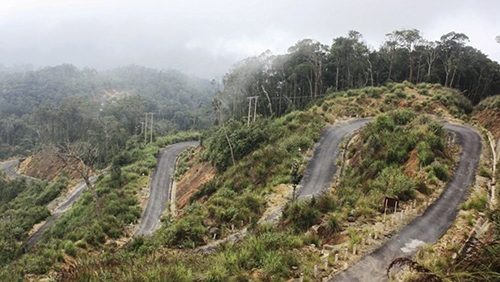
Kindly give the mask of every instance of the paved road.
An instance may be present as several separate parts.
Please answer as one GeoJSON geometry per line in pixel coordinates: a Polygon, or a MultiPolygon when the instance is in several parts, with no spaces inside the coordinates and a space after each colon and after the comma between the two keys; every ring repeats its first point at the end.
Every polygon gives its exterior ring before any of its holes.
{"type": "MultiPolygon", "coordinates": [[[[73,189],[59,205],[55,210],[52,216],[30,237],[28,239],[25,244],[29,249],[41,239],[43,233],[54,224],[56,220],[60,218],[82,195],[84,190],[87,186],[85,182],[81,182],[73,189]]],[[[92,176],[90,179],[91,183],[95,183],[97,176],[92,176]]]]}
{"type": "Polygon", "coordinates": [[[453,124],[445,124],[445,129],[455,132],[462,149],[459,162],[450,182],[446,186],[445,190],[438,200],[431,205],[422,215],[414,220],[399,233],[384,245],[345,271],[338,274],[330,281],[388,281],[386,274],[386,269],[392,260],[398,257],[405,256],[411,256],[415,254],[419,245],[424,244],[434,244],[446,231],[450,227],[458,212],[458,205],[465,200],[469,185],[474,182],[476,171],[479,163],[481,151],[481,142],[480,137],[476,130],[470,127],[453,124]]]}
{"type": "MultiPolygon", "coordinates": [[[[331,187],[337,170],[336,159],[339,153],[341,144],[345,139],[347,135],[354,132],[365,125],[374,118],[367,118],[340,122],[326,127],[322,132],[320,140],[315,146],[313,156],[309,162],[304,172],[304,176],[298,186],[297,200],[305,200],[313,196],[317,196],[326,191],[331,187]]],[[[269,223],[277,223],[282,213],[283,205],[274,212],[266,217],[262,222],[269,223]]]]}
{"type": "Polygon", "coordinates": [[[6,173],[9,178],[17,178],[23,176],[16,173],[15,170],[16,169],[19,162],[18,160],[14,160],[10,161],[7,161],[3,163],[2,164],[2,170],[6,173]]]}
{"type": "Polygon", "coordinates": [[[2,163],[2,165],[1,169],[6,173],[8,177],[12,179],[17,178],[24,178],[28,181],[30,181],[34,179],[36,179],[26,175],[18,174],[16,171],[19,164],[19,160],[13,160],[9,161],[6,161],[2,163]]]}
{"type": "MultiPolygon", "coordinates": [[[[29,248],[36,244],[40,240],[43,233],[54,224],[55,220],[59,218],[82,196],[83,190],[88,186],[82,181],[72,190],[58,206],[54,211],[53,215],[25,242],[25,246],[29,248]]],[[[17,159],[12,161],[7,161],[2,164],[2,170],[11,178],[16,178],[25,177],[29,181],[35,179],[28,176],[15,173],[15,170],[18,165],[19,161],[17,159]]],[[[98,176],[94,176],[90,178],[91,183],[95,182],[98,176]]]]}
{"type": "Polygon", "coordinates": [[[298,199],[303,200],[320,194],[328,190],[332,184],[337,170],[337,166],[335,163],[340,150],[340,145],[348,134],[357,130],[373,119],[371,118],[352,120],[345,122],[341,122],[334,125],[327,126],[323,132],[320,140],[316,146],[313,157],[307,166],[302,180],[299,186],[298,199]]]}
{"type": "Polygon", "coordinates": [[[159,221],[166,208],[167,204],[170,200],[170,193],[171,183],[174,172],[176,159],[179,154],[188,147],[193,146],[198,146],[199,142],[192,141],[190,142],[184,142],[175,144],[161,150],[157,163],[157,167],[153,175],[147,207],[143,213],[139,227],[135,233],[136,236],[150,236],[159,226],[159,221]]]}

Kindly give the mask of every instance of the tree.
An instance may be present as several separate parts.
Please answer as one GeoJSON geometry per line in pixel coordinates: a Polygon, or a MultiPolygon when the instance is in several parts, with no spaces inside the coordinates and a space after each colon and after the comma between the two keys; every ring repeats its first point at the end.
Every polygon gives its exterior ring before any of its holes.
{"type": "MultiPolygon", "coordinates": [[[[414,82],[414,78],[415,64],[417,63],[417,59],[422,55],[420,51],[422,50],[421,45],[423,41],[422,37],[417,29],[405,29],[401,30],[397,30],[390,33],[386,34],[387,39],[386,40],[380,49],[382,55],[388,66],[388,76],[387,80],[394,80],[405,79],[411,82],[414,82]],[[402,58],[406,58],[407,75],[401,77],[395,78],[393,73],[397,61],[402,58]]],[[[402,69],[399,69],[400,72],[405,73],[402,69]]],[[[417,73],[420,67],[417,66],[417,73]]]]}
{"type": "Polygon", "coordinates": [[[323,72],[325,56],[326,56],[327,47],[316,41],[309,39],[305,39],[300,41],[288,49],[291,59],[295,64],[294,73],[299,73],[307,79],[310,91],[310,95],[311,99],[316,100],[323,90],[323,72]]]}
{"type": "Polygon", "coordinates": [[[62,145],[52,147],[55,153],[63,162],[66,166],[75,171],[83,178],[86,185],[92,195],[93,201],[95,205],[97,214],[99,217],[101,214],[101,210],[98,196],[92,181],[91,177],[94,165],[95,165],[99,155],[98,152],[98,148],[89,142],[79,141],[71,143],[67,141],[62,145]],[[72,163],[71,160],[77,161],[72,163]]]}
{"type": "Polygon", "coordinates": [[[213,105],[218,114],[220,124],[224,133],[224,135],[229,147],[232,161],[232,165],[234,166],[237,164],[236,163],[233,150],[233,146],[231,141],[228,135],[227,130],[225,126],[224,119],[222,114],[221,105],[220,101],[218,99],[214,98],[213,103],[213,105]]]}
{"type": "Polygon", "coordinates": [[[445,74],[444,87],[452,87],[457,70],[460,59],[461,52],[466,42],[469,42],[469,37],[462,33],[450,32],[442,36],[441,36],[439,44],[439,56],[443,64],[445,74]]]}
{"type": "Polygon", "coordinates": [[[334,39],[329,56],[329,67],[335,69],[335,77],[334,88],[336,91],[343,90],[355,87],[361,87],[366,86],[369,81],[372,86],[373,84],[373,67],[369,56],[370,52],[368,47],[365,42],[362,41],[362,36],[359,32],[350,30],[347,37],[339,37],[334,39]]]}
{"type": "Polygon", "coordinates": [[[425,79],[428,82],[432,81],[431,80],[431,75],[434,63],[438,57],[438,50],[437,46],[438,44],[436,42],[432,41],[423,40],[422,44],[423,52],[422,52],[425,58],[427,66],[427,71],[425,79]]]}
{"type": "Polygon", "coordinates": [[[394,63],[396,59],[397,43],[397,38],[395,34],[393,33],[389,33],[387,34],[386,35],[386,40],[380,48],[380,53],[383,60],[384,60],[388,67],[387,81],[391,81],[393,73],[394,63]]]}

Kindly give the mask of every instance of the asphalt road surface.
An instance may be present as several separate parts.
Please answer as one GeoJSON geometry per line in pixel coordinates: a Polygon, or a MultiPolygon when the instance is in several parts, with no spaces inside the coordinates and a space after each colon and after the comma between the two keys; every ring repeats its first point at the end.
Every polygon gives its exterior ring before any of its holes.
{"type": "MultiPolygon", "coordinates": [[[[59,205],[55,210],[52,216],[30,237],[28,239],[25,244],[29,249],[38,242],[41,238],[43,233],[54,224],[56,220],[60,218],[81,196],[84,190],[87,186],[85,182],[83,181],[76,186],[66,197],[59,205]]],[[[95,183],[97,176],[92,176],[90,179],[91,183],[95,183]]]]}
{"type": "Polygon", "coordinates": [[[406,257],[414,255],[421,244],[434,244],[446,231],[450,227],[458,212],[458,205],[465,200],[469,185],[474,182],[477,168],[479,163],[481,151],[481,142],[480,137],[476,130],[470,127],[453,124],[445,124],[445,128],[455,133],[462,148],[460,159],[455,172],[439,199],[432,204],[422,215],[414,220],[399,233],[384,245],[372,253],[366,256],[353,266],[335,276],[331,281],[388,281],[386,274],[386,269],[392,260],[402,256],[406,257]]]}
{"type": "MultiPolygon", "coordinates": [[[[25,244],[28,248],[32,247],[35,244],[41,239],[43,232],[52,226],[56,220],[74,204],[74,202],[80,198],[86,186],[85,182],[82,181],[73,189],[59,205],[55,210],[52,216],[30,237],[28,239],[25,244]]],[[[14,160],[12,161],[7,161],[2,164],[2,170],[11,178],[16,178],[25,177],[28,181],[32,179],[31,177],[15,173],[15,169],[20,161],[14,160]]],[[[97,176],[94,176],[89,179],[93,184],[96,180],[97,176]]]]}
{"type": "Polygon", "coordinates": [[[152,178],[152,182],[150,186],[150,193],[147,205],[142,217],[139,227],[135,233],[136,236],[150,236],[159,227],[159,223],[161,216],[165,210],[167,204],[170,200],[170,193],[171,184],[174,174],[175,165],[177,157],[182,151],[191,146],[198,146],[199,142],[191,141],[193,142],[184,142],[175,144],[161,150],[158,157],[157,166],[152,178]]]}
{"type": "Polygon", "coordinates": [[[337,166],[335,162],[340,150],[340,145],[348,134],[357,130],[373,119],[371,118],[346,121],[328,126],[323,131],[320,140],[316,146],[313,157],[307,166],[302,180],[298,187],[299,189],[297,196],[297,200],[303,200],[320,194],[328,190],[332,184],[337,170],[337,166]]]}
{"type": "Polygon", "coordinates": [[[9,178],[16,178],[21,177],[23,176],[18,174],[14,171],[17,166],[19,162],[18,160],[13,160],[11,161],[7,161],[2,164],[2,170],[6,173],[9,178]]]}

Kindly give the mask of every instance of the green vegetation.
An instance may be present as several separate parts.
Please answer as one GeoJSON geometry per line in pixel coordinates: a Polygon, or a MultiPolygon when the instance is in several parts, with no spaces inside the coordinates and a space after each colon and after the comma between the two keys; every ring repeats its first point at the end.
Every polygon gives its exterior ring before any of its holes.
{"type": "Polygon", "coordinates": [[[179,135],[157,138],[157,142],[144,146],[141,137],[130,139],[121,154],[116,156],[113,161],[115,168],[111,173],[99,177],[95,186],[102,212],[98,215],[90,192],[86,189],[81,199],[52,226],[44,235],[41,241],[29,252],[23,255],[18,242],[27,239],[27,233],[34,224],[44,219],[50,215],[45,205],[60,193],[54,193],[55,188],[60,192],[68,182],[63,178],[51,184],[36,182],[27,183],[22,180],[16,180],[8,183],[13,186],[12,190],[25,189],[14,198],[1,207],[2,211],[6,205],[4,216],[11,215],[10,220],[3,222],[1,226],[4,250],[3,264],[13,259],[18,259],[0,271],[0,280],[5,281],[22,279],[22,273],[44,274],[58,262],[64,261],[63,253],[75,257],[83,257],[95,250],[110,250],[114,247],[104,243],[123,237],[131,235],[130,223],[135,223],[140,216],[142,212],[138,202],[138,195],[141,189],[147,185],[149,174],[156,165],[156,155],[159,149],[168,145],[188,140],[195,140],[199,137],[198,133],[185,132],[179,135]],[[16,226],[17,233],[13,233],[13,226],[16,226]],[[20,276],[8,276],[14,274],[20,276]]]}
{"type": "Polygon", "coordinates": [[[243,123],[234,121],[227,127],[231,129],[230,138],[234,144],[235,159],[239,160],[235,166],[231,166],[231,156],[227,146],[220,146],[227,143],[223,134],[220,129],[204,141],[206,148],[204,158],[211,162],[219,169],[220,173],[217,177],[203,186],[192,198],[193,203],[185,210],[182,218],[163,226],[155,235],[162,245],[192,248],[202,244],[209,238],[208,229],[212,227],[220,228],[222,237],[227,235],[231,228],[241,228],[248,225],[253,225],[260,217],[265,208],[264,196],[279,184],[291,182],[290,170],[295,160],[302,160],[301,152],[311,148],[319,138],[319,134],[324,123],[320,118],[311,113],[305,112],[294,112],[286,116],[275,120],[263,120],[249,127],[243,123]],[[208,198],[202,205],[198,204],[198,200],[208,198]]]}
{"type": "Polygon", "coordinates": [[[496,96],[491,96],[484,99],[476,106],[475,110],[479,112],[484,110],[487,109],[496,109],[500,108],[500,95],[494,95],[496,96]]]}
{"type": "MultiPolygon", "coordinates": [[[[285,281],[301,272],[311,278],[313,265],[320,262],[317,253],[308,251],[312,243],[319,248],[327,238],[346,230],[351,245],[360,243],[361,235],[351,228],[343,230],[347,218],[369,222],[377,215],[384,196],[397,197],[402,200],[414,199],[419,193],[430,194],[438,183],[448,180],[453,164],[450,151],[445,144],[446,130],[430,115],[445,115],[448,111],[456,117],[465,117],[471,111],[471,103],[460,93],[435,84],[390,83],[385,86],[351,89],[362,74],[358,72],[351,79],[340,76],[338,88],[331,87],[327,95],[310,96],[289,85],[283,84],[294,95],[282,100],[280,104],[271,99],[272,107],[259,107],[260,116],[248,126],[242,114],[248,105],[242,102],[239,106],[228,103],[222,114],[231,117],[225,123],[227,137],[221,127],[212,127],[201,133],[185,132],[163,136],[169,126],[184,129],[195,125],[174,126],[163,120],[165,131],[155,133],[153,143],[146,145],[136,127],[143,110],[153,107],[147,97],[129,96],[109,104],[104,110],[110,127],[89,127],[102,120],[85,120],[92,107],[80,108],[75,97],[54,106],[58,110],[56,124],[68,117],[70,110],[75,109],[75,122],[89,130],[110,129],[108,137],[75,133],[76,125],[66,132],[59,127],[52,128],[57,134],[44,136],[53,140],[71,135],[73,139],[101,145],[109,140],[108,147],[101,147],[98,166],[109,166],[108,173],[100,177],[95,185],[101,212],[97,212],[93,195],[87,190],[81,199],[48,230],[40,243],[24,254],[18,244],[26,239],[26,233],[33,224],[50,216],[44,206],[61,192],[64,178],[52,184],[25,183],[21,180],[6,183],[0,198],[0,211],[25,217],[28,221],[4,227],[5,239],[0,242],[2,265],[0,281],[23,280],[25,274],[45,274],[52,270],[60,272],[63,279],[81,281],[142,281],[168,279],[179,281],[238,281],[252,279],[258,281],[285,281]],[[162,227],[150,238],[134,238],[122,248],[116,247],[118,239],[131,237],[130,223],[136,223],[142,211],[139,205],[142,189],[146,187],[160,148],[180,141],[202,139],[202,148],[199,160],[210,162],[219,170],[215,178],[201,187],[176,219],[170,216],[162,218],[162,227]],[[325,124],[347,116],[378,116],[348,143],[343,174],[333,192],[305,201],[288,203],[277,226],[256,224],[265,211],[268,197],[278,185],[292,184],[292,167],[298,166],[298,172],[302,173],[313,146],[318,140],[325,124]],[[217,238],[225,237],[246,227],[249,233],[239,241],[220,245],[212,254],[204,255],[189,250],[210,242],[213,237],[211,230],[216,230],[217,238]],[[21,205],[35,208],[28,215],[37,217],[31,219],[20,211],[12,211],[21,205]],[[58,263],[68,263],[74,259],[79,263],[69,271],[58,263]],[[141,108],[129,116],[123,114],[134,107],[141,108]],[[308,232],[315,225],[320,226],[318,233],[308,232]],[[29,201],[21,199],[21,195],[30,195],[29,201]],[[230,152],[227,138],[232,145],[233,157],[230,152]],[[261,118],[271,113],[273,118],[261,118]],[[295,108],[308,108],[301,112],[295,108]]],[[[194,151],[186,151],[179,158],[180,167],[176,178],[188,170],[194,151]]],[[[484,198],[478,198],[466,203],[464,209],[485,208],[484,198]]],[[[295,63],[305,64],[296,52],[310,43],[304,42],[293,51],[295,63]]],[[[120,82],[126,88],[136,84],[125,79],[120,82]]],[[[52,107],[38,109],[38,114],[48,114],[52,107]]],[[[294,78],[298,87],[303,86],[299,75],[294,78]]],[[[221,96],[227,94],[225,89],[216,93],[221,96]]],[[[124,77],[135,78],[134,71],[124,77]]]]}
{"type": "Polygon", "coordinates": [[[404,201],[415,198],[417,191],[428,193],[428,186],[433,184],[434,177],[443,181],[447,180],[452,162],[444,144],[444,139],[447,134],[441,125],[426,116],[417,116],[414,112],[407,110],[396,110],[386,114],[382,114],[360,131],[359,138],[348,148],[352,156],[345,170],[345,174],[340,181],[337,194],[344,208],[356,209],[356,215],[369,219],[379,209],[385,196],[394,197],[404,201]],[[414,164],[412,168],[408,166],[409,162],[414,164]],[[409,177],[413,174],[417,177],[409,177]]]}
{"type": "Polygon", "coordinates": [[[51,201],[57,197],[66,188],[67,180],[63,175],[52,183],[33,181],[28,182],[25,178],[8,181],[4,177],[0,178],[1,195],[0,206],[0,266],[4,266],[11,261],[19,257],[22,252],[19,242],[25,241],[28,237],[28,233],[35,224],[47,219],[51,215],[46,205],[51,201]]]}
{"type": "MultiPolygon", "coordinates": [[[[247,97],[259,96],[257,113],[265,117],[281,116],[293,110],[306,108],[323,97],[325,93],[336,93],[344,91],[349,98],[355,95],[354,89],[365,87],[367,97],[378,98],[381,87],[387,86],[391,92],[384,99],[387,104],[391,104],[397,99],[403,99],[412,97],[405,87],[412,89],[416,83],[419,94],[429,96],[436,101],[449,103],[451,98],[445,93],[451,88],[457,89],[465,94],[463,101],[454,101],[464,104],[466,112],[471,110],[470,103],[476,104],[487,97],[500,94],[500,65],[475,48],[466,45],[469,39],[464,33],[452,32],[443,35],[439,41],[430,42],[424,39],[420,31],[413,29],[403,29],[388,33],[386,39],[378,50],[371,50],[359,32],[352,30],[345,36],[335,37],[331,46],[309,39],[301,40],[289,48],[286,54],[273,55],[269,52],[243,60],[224,76],[220,99],[228,105],[228,115],[232,118],[240,119],[247,115],[248,103],[247,97]],[[431,93],[430,89],[419,86],[427,83],[443,93],[431,93]]],[[[449,108],[450,113],[454,116],[459,108],[449,108]]]]}
{"type": "Polygon", "coordinates": [[[103,168],[118,154],[130,137],[143,132],[140,122],[144,121],[144,114],[148,112],[154,113],[154,127],[155,137],[181,130],[202,129],[210,126],[210,104],[213,94],[209,81],[191,77],[175,71],[159,71],[133,65],[101,73],[87,68],[80,70],[71,65],[66,64],[34,71],[5,74],[0,73],[0,160],[13,156],[27,156],[39,150],[42,146],[47,144],[64,145],[78,141],[88,142],[99,151],[97,162],[103,168]]]}

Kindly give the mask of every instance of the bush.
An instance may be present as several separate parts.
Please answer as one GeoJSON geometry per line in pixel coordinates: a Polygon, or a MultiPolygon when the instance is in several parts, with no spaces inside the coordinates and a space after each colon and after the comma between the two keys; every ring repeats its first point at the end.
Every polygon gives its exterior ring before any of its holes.
{"type": "Polygon", "coordinates": [[[341,220],[340,216],[334,213],[330,213],[332,214],[329,214],[326,220],[325,229],[328,235],[328,236],[334,233],[340,232],[342,227],[341,220]]]}
{"type": "Polygon", "coordinates": [[[437,163],[433,163],[429,168],[439,180],[444,181],[448,181],[449,177],[447,169],[445,165],[437,163]]]}
{"type": "Polygon", "coordinates": [[[207,234],[207,228],[203,226],[201,218],[193,215],[189,215],[191,216],[186,216],[176,221],[164,231],[164,240],[167,245],[171,246],[175,246],[189,248],[193,248],[200,245],[204,243],[204,239],[207,234]]]}
{"type": "Polygon", "coordinates": [[[427,142],[423,141],[422,141],[417,144],[417,153],[419,158],[419,162],[422,166],[426,166],[432,163],[435,159],[434,154],[430,146],[427,142]]]}
{"type": "Polygon", "coordinates": [[[73,257],[76,257],[77,253],[77,251],[75,246],[72,241],[68,240],[64,243],[63,249],[64,248],[65,253],[73,257]]]}
{"type": "Polygon", "coordinates": [[[478,211],[482,211],[486,209],[488,202],[488,198],[485,196],[474,194],[468,200],[468,201],[461,205],[462,209],[466,210],[470,210],[472,209],[478,211]]]}
{"type": "Polygon", "coordinates": [[[299,233],[304,232],[314,225],[317,224],[321,216],[320,212],[315,206],[316,199],[314,198],[306,201],[294,202],[285,206],[283,212],[282,217],[284,226],[289,226],[295,233],[299,233]]]}

